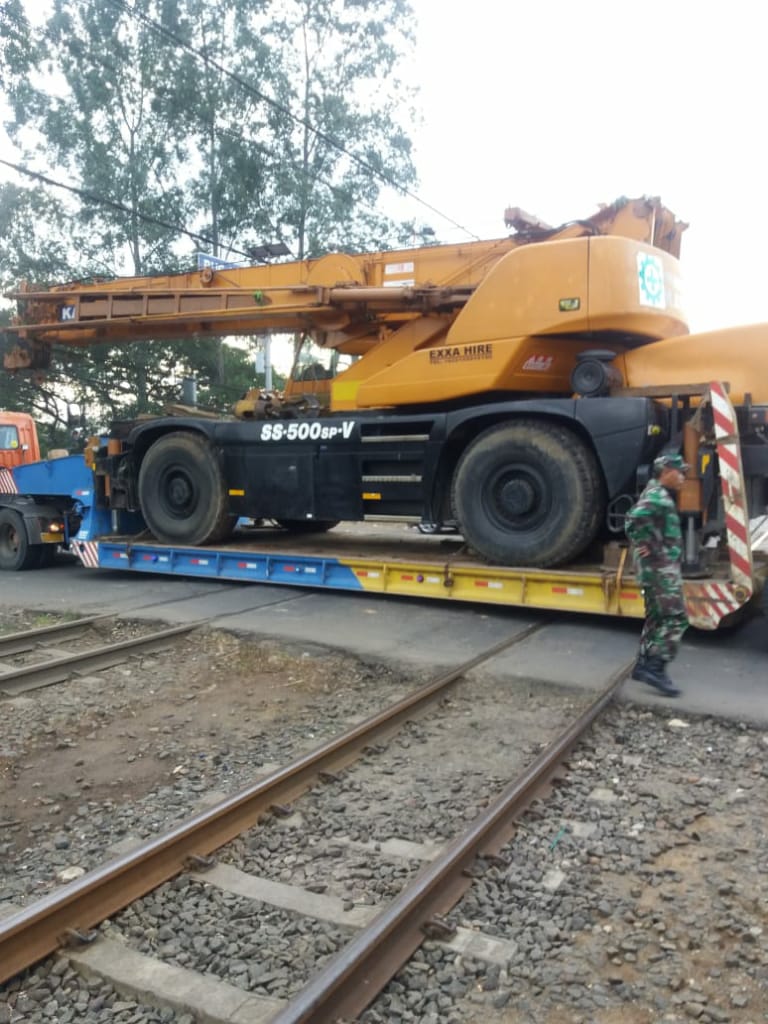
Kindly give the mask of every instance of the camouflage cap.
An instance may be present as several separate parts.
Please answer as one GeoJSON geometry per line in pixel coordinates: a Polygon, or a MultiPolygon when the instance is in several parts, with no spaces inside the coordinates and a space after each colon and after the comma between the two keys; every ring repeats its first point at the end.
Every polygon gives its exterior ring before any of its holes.
{"type": "Polygon", "coordinates": [[[682,454],[677,453],[668,453],[658,456],[653,463],[654,474],[658,475],[666,468],[670,468],[678,470],[684,473],[690,469],[690,465],[684,462],[682,454]]]}

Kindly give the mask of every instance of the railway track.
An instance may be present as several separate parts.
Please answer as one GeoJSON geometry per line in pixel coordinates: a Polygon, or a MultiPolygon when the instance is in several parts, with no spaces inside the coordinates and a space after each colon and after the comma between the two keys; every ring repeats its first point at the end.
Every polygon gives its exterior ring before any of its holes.
{"type": "MultiPolygon", "coordinates": [[[[547,788],[567,755],[609,703],[630,667],[625,665],[610,677],[601,695],[514,778],[463,834],[443,848],[383,910],[343,907],[318,894],[313,901],[295,887],[256,879],[225,864],[214,864],[211,855],[271,813],[278,816],[290,813],[290,803],[317,781],[331,782],[361,754],[373,758],[380,744],[429,706],[445,698],[453,684],[479,665],[539,632],[547,624],[538,622],[480,654],[342,734],[167,833],[149,841],[0,922],[0,981],[7,980],[67,944],[72,964],[97,973],[111,963],[111,971],[151,970],[156,980],[159,1005],[175,1005],[173,993],[195,988],[194,971],[157,962],[121,947],[89,930],[178,875],[227,888],[290,911],[316,912],[327,921],[362,929],[309,983],[286,1002],[265,999],[223,984],[212,993],[210,1007],[194,1004],[204,1020],[229,1020],[221,1007],[241,997],[240,1020],[272,1020],[277,1024],[304,1021],[321,1022],[356,1017],[427,937],[470,952],[483,951],[483,937],[457,933],[443,918],[471,884],[476,866],[494,856],[512,836],[519,813],[547,788]]],[[[130,983],[117,977],[116,982],[130,989],[130,983]]]]}
{"type": "Polygon", "coordinates": [[[82,647],[73,651],[60,649],[59,644],[82,640],[96,627],[108,621],[113,616],[95,616],[60,623],[21,633],[0,637],[0,697],[11,697],[67,680],[75,674],[86,674],[110,668],[138,655],[162,650],[173,644],[175,640],[201,626],[199,622],[158,630],[125,640],[116,640],[109,643],[82,647]],[[36,660],[18,667],[2,661],[12,657],[27,656],[31,654],[36,660]]]}
{"type": "MultiPolygon", "coordinates": [[[[60,645],[79,641],[110,622],[117,624],[130,619],[131,613],[145,613],[150,609],[169,604],[166,600],[143,604],[125,611],[124,615],[106,614],[84,617],[7,635],[0,635],[0,697],[10,697],[67,680],[74,675],[101,671],[122,663],[132,657],[165,649],[178,638],[206,624],[205,619],[156,631],[130,639],[72,651],[60,649],[60,645]],[[11,658],[25,662],[19,666],[6,661],[11,658]]],[[[298,594],[255,605],[250,610],[256,611],[301,600],[305,595],[298,594]]],[[[239,607],[236,611],[216,613],[219,620],[242,613],[250,609],[239,607]]],[[[176,600],[178,605],[186,600],[197,600],[197,594],[176,600]]]]}
{"type": "Polygon", "coordinates": [[[442,921],[441,916],[454,905],[472,883],[472,869],[478,858],[494,856],[514,834],[516,818],[550,781],[568,754],[610,701],[631,667],[628,663],[612,676],[600,697],[517,778],[512,781],[492,804],[389,905],[273,1019],[272,1024],[328,1024],[341,1018],[353,1018],[363,1011],[426,938],[450,937],[456,930],[442,921]]]}
{"type": "Polygon", "coordinates": [[[108,615],[100,615],[75,619],[21,632],[0,636],[0,660],[32,651],[41,646],[52,641],[56,643],[79,638],[92,627],[108,619],[108,615]]]}

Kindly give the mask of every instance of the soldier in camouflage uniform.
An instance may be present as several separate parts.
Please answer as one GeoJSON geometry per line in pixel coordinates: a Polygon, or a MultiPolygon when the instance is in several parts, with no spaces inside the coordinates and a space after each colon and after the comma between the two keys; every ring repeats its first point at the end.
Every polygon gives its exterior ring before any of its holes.
{"type": "Polygon", "coordinates": [[[681,569],[682,553],[682,533],[674,495],[682,487],[688,467],[679,453],[658,456],[653,465],[654,475],[627,516],[625,529],[631,545],[636,575],[642,588],[646,613],[646,618],[641,637],[639,655],[631,678],[646,682],[666,696],[677,697],[680,691],[667,676],[666,664],[675,657],[682,636],[688,625],[683,598],[681,569]]]}

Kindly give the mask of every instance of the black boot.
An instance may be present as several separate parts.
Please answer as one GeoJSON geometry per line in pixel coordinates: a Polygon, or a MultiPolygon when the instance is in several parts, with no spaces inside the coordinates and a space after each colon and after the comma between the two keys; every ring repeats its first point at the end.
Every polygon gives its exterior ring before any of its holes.
{"type": "Polygon", "coordinates": [[[632,678],[646,683],[656,689],[663,695],[669,697],[678,697],[682,691],[674,685],[666,672],[665,663],[660,656],[650,656],[643,659],[641,655],[633,670],[632,678]]]}
{"type": "Polygon", "coordinates": [[[636,662],[632,669],[631,676],[632,679],[636,679],[641,681],[645,681],[643,672],[644,673],[647,667],[647,658],[643,653],[639,653],[636,662]]]}

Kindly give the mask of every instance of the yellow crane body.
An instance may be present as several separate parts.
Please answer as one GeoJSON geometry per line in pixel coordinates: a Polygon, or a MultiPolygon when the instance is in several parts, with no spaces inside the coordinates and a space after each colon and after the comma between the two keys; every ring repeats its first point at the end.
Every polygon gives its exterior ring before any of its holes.
{"type": "Polygon", "coordinates": [[[4,359],[8,370],[45,368],[53,343],[78,346],[205,334],[242,334],[271,331],[306,333],[318,345],[360,358],[329,385],[331,408],[337,411],[451,401],[499,392],[568,393],[571,373],[580,353],[610,342],[616,353],[688,330],[679,300],[678,261],[681,225],[656,199],[620,200],[589,218],[551,229],[517,210],[507,211],[507,219],[519,229],[509,238],[357,255],[333,254],[314,260],[223,270],[212,270],[37,289],[27,286],[14,293],[20,313],[9,331],[13,342],[4,359]]]}

